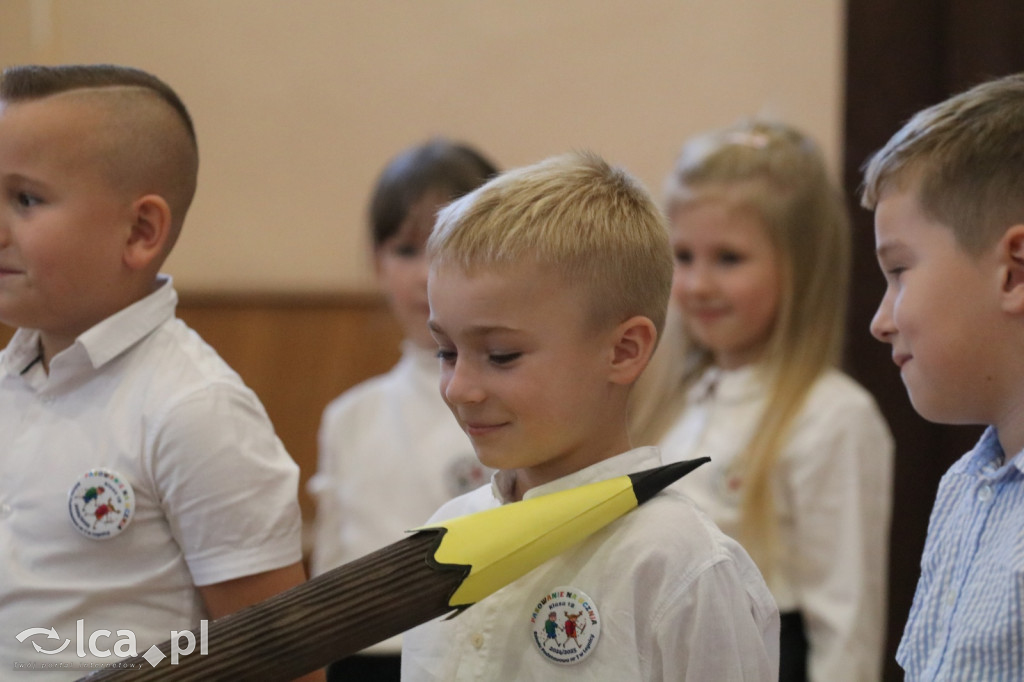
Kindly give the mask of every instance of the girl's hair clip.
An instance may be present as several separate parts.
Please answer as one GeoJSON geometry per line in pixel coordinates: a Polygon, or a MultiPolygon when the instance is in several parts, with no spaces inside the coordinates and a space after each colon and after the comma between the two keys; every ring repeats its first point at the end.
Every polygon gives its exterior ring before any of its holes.
{"type": "Polygon", "coordinates": [[[771,141],[769,137],[763,133],[746,131],[732,131],[723,136],[724,141],[728,144],[732,144],[751,147],[757,149],[762,149],[768,146],[771,141]]]}

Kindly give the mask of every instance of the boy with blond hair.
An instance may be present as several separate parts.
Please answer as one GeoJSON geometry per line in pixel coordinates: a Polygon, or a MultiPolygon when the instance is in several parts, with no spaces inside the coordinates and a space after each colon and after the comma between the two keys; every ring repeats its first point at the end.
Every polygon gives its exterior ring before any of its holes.
{"type": "Polygon", "coordinates": [[[75,679],[92,670],[147,651],[150,646],[303,582],[296,467],[278,440],[260,402],[215,352],[173,315],[177,299],[170,278],[158,273],[181,229],[196,186],[198,155],[194,130],[186,108],[170,87],[148,73],[123,66],[10,67],[0,76],[0,322],[19,328],[0,357],[0,546],[0,669],[33,669],[33,679],[75,679]]]}
{"type": "Polygon", "coordinates": [[[874,336],[889,345],[914,408],[926,419],[948,424],[984,424],[988,427],[975,447],[950,468],[941,481],[930,521],[917,590],[897,656],[908,680],[974,680],[1018,682],[1024,678],[1024,596],[1020,580],[1024,567],[1024,451],[1024,162],[1024,74],[986,82],[918,113],[868,162],[862,204],[874,210],[877,257],[888,286],[870,328],[874,336]]]}
{"type": "MultiPolygon", "coordinates": [[[[501,175],[443,210],[428,243],[430,328],[440,350],[442,396],[471,440],[481,463],[498,470],[490,484],[447,503],[432,517],[433,522],[658,466],[661,460],[655,447],[631,449],[626,414],[631,388],[647,364],[664,323],[673,267],[664,219],[646,191],[633,178],[592,155],[578,152],[501,175]]],[[[756,567],[740,546],[725,536],[683,496],[670,490],[452,619],[426,624],[407,633],[402,662],[403,680],[531,679],[616,680],[777,680],[779,625],[777,609],[756,567]]]]}

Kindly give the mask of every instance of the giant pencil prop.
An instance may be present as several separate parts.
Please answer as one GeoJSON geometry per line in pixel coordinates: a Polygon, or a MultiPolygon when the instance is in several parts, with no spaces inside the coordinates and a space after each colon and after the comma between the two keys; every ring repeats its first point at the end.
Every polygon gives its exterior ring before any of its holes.
{"type": "MultiPolygon", "coordinates": [[[[257,680],[267,682],[291,680],[420,624],[456,610],[461,611],[504,586],[638,506],[709,459],[703,458],[664,466],[510,504],[421,528],[410,536],[265,601],[208,624],[207,653],[202,654],[198,643],[191,654],[183,655],[181,637],[158,646],[164,657],[178,658],[176,663],[160,657],[155,667],[144,655],[123,661],[139,667],[102,670],[82,680],[257,680]]],[[[201,642],[202,632],[193,630],[194,642],[201,642]]]]}

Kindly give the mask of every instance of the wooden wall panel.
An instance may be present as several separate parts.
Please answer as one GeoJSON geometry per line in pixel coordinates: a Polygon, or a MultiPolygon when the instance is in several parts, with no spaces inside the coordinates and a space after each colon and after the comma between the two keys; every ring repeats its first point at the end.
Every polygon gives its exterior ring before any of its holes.
{"type": "Polygon", "coordinates": [[[306,491],[305,484],[316,469],[318,427],[322,410],[329,401],[354,384],[389,369],[399,358],[401,334],[381,298],[365,296],[337,296],[323,297],[291,296],[255,297],[221,295],[210,297],[183,296],[177,314],[202,336],[234,368],[264,404],[282,442],[299,465],[301,472],[300,500],[305,521],[311,520],[316,509],[306,491]]]}

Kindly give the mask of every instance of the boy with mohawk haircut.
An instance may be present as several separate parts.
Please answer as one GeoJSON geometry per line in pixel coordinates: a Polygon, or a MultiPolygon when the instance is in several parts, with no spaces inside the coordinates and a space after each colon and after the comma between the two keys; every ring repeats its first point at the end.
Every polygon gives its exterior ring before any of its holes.
{"type": "Polygon", "coordinates": [[[0,322],[19,328],[0,357],[0,547],[0,669],[30,669],[33,679],[75,679],[172,638],[172,631],[183,632],[303,582],[297,496],[298,469],[280,443],[258,398],[207,344],[175,317],[176,292],[160,269],[179,234],[196,187],[198,152],[192,120],[172,88],[147,72],[116,65],[14,66],[0,75],[0,322]]]}
{"type": "Polygon", "coordinates": [[[888,286],[870,328],[875,337],[892,346],[892,354],[915,410],[925,418],[939,423],[988,425],[978,444],[947,471],[939,485],[921,564],[921,576],[897,656],[908,680],[974,680],[1017,682],[1024,679],[1024,593],[1021,589],[1024,557],[1024,361],[1024,74],[986,82],[917,113],[867,164],[862,204],[874,210],[877,257],[888,286]]]}
{"type": "MultiPolygon", "coordinates": [[[[442,210],[428,244],[430,327],[440,350],[442,395],[485,465],[499,470],[490,484],[444,504],[430,522],[434,522],[660,465],[656,448],[630,448],[626,413],[631,387],[646,366],[664,324],[673,268],[664,219],[649,195],[632,177],[591,154],[575,153],[503,174],[442,210]]],[[[534,679],[613,680],[777,680],[779,614],[759,572],[742,548],[723,534],[682,495],[669,490],[451,620],[426,624],[407,633],[402,662],[403,680],[534,679]]]]}

